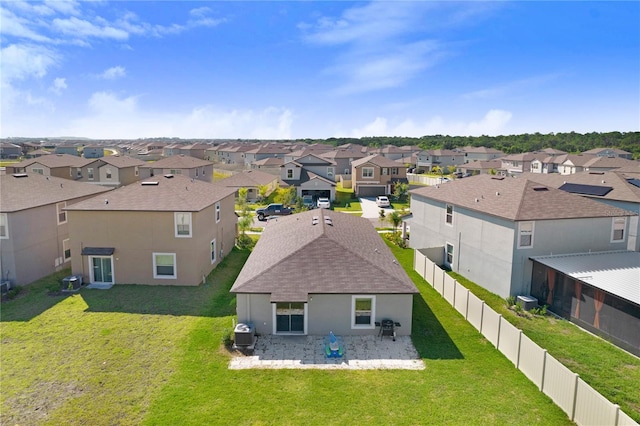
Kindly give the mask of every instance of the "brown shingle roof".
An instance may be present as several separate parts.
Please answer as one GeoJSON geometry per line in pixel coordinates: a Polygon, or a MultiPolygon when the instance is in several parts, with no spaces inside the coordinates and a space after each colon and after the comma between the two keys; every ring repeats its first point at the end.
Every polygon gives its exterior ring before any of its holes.
{"type": "Polygon", "coordinates": [[[368,220],[343,213],[319,209],[279,218],[269,223],[231,289],[235,293],[271,293],[271,301],[306,301],[308,294],[330,293],[335,294],[379,293],[406,294],[418,293],[416,288],[368,220]],[[324,217],[330,217],[332,225],[325,223],[324,217]],[[311,224],[314,217],[319,219],[316,225],[311,224]]]}
{"type": "Polygon", "coordinates": [[[74,199],[107,192],[110,188],[54,177],[49,177],[38,174],[24,174],[26,177],[16,177],[12,175],[0,175],[0,212],[13,212],[74,199]]]}
{"type": "Polygon", "coordinates": [[[420,196],[513,221],[559,219],[628,216],[634,215],[634,213],[541,184],[525,178],[505,178],[486,175],[480,175],[462,179],[458,179],[445,184],[417,189],[409,192],[413,195],[420,196]]]}
{"type": "Polygon", "coordinates": [[[268,185],[274,181],[278,180],[279,176],[259,171],[260,170],[250,170],[238,173],[214,183],[216,185],[233,188],[248,187],[254,187],[262,185],[268,185]]]}
{"type": "Polygon", "coordinates": [[[393,160],[383,156],[375,154],[376,155],[372,155],[356,160],[352,161],[352,166],[358,167],[365,164],[370,163],[379,167],[399,167],[399,164],[393,160]]]}
{"type": "Polygon", "coordinates": [[[166,175],[153,177],[120,188],[104,196],[97,197],[75,204],[68,210],[132,211],[176,211],[195,212],[200,211],[234,193],[235,190],[179,175],[166,175]],[[157,185],[148,183],[157,181],[157,185]],[[104,201],[108,198],[108,204],[104,201]]]}
{"type": "Polygon", "coordinates": [[[18,163],[11,164],[10,166],[14,168],[24,168],[36,163],[41,164],[49,168],[68,167],[82,167],[96,160],[93,159],[86,159],[81,157],[65,154],[54,154],[31,159],[24,160],[18,163]]]}
{"type": "Polygon", "coordinates": [[[147,167],[157,169],[161,168],[166,169],[189,169],[211,165],[212,165],[212,162],[204,160],[189,156],[179,155],[175,155],[157,161],[153,163],[144,166],[147,167]]]}
{"type": "Polygon", "coordinates": [[[131,167],[138,166],[144,166],[148,164],[141,160],[132,157],[126,156],[110,155],[112,156],[106,156],[99,159],[96,161],[102,161],[114,167],[121,168],[131,167]]]}

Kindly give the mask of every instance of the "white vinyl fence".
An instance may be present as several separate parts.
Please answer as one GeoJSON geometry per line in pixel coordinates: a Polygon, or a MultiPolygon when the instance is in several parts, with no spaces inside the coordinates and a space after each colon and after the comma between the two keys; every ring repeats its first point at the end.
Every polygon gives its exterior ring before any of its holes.
{"type": "Polygon", "coordinates": [[[634,420],[582,380],[579,376],[571,371],[492,309],[419,251],[414,250],[414,269],[439,293],[471,324],[544,393],[548,396],[578,425],[610,425],[614,426],[639,425],[634,420]]]}

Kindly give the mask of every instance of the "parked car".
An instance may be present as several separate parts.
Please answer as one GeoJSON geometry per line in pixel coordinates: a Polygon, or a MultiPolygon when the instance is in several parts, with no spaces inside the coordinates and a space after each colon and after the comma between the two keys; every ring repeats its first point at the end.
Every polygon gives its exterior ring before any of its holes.
{"type": "Polygon", "coordinates": [[[256,210],[256,215],[258,220],[262,221],[269,216],[278,216],[289,215],[293,213],[291,209],[286,207],[282,204],[269,204],[267,207],[256,210]]]}
{"type": "Polygon", "coordinates": [[[302,200],[304,208],[305,207],[309,209],[311,209],[315,208],[315,205],[314,200],[312,195],[303,195],[302,200]]]}
{"type": "Polygon", "coordinates": [[[329,209],[331,204],[329,198],[325,197],[320,197],[319,199],[318,197],[317,206],[318,208],[322,208],[329,209]]]}
{"type": "Polygon", "coordinates": [[[376,205],[379,207],[390,207],[390,202],[388,197],[386,196],[377,196],[376,199],[376,205]]]}

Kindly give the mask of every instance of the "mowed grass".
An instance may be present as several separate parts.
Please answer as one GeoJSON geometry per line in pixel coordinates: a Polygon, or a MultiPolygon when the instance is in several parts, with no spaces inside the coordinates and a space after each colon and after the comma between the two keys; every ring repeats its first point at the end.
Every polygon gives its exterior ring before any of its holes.
{"type": "Polygon", "coordinates": [[[199,288],[116,286],[108,291],[82,289],[79,294],[56,298],[46,295],[46,288],[57,276],[34,284],[25,296],[2,305],[2,328],[0,424],[194,424],[308,425],[359,424],[571,424],[565,414],[545,396],[434,291],[411,268],[413,251],[392,249],[422,293],[414,298],[413,340],[427,367],[422,371],[383,370],[363,371],[294,370],[227,370],[230,354],[221,343],[225,330],[230,330],[236,300],[227,292],[249,253],[235,249],[199,288]]]}
{"type": "Polygon", "coordinates": [[[571,322],[551,316],[541,317],[524,317],[507,308],[505,300],[457,274],[452,272],[451,275],[502,316],[521,330],[536,343],[547,350],[554,357],[583,379],[610,401],[619,405],[621,409],[636,421],[640,423],[640,359],[624,351],[612,344],[580,328],[571,322]]]}

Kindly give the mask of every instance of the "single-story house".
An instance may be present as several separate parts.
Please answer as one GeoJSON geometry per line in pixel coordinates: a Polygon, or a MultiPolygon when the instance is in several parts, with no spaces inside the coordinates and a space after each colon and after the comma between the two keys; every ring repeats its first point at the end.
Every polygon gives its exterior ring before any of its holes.
{"type": "Polygon", "coordinates": [[[213,163],[205,160],[180,154],[181,155],[173,155],[141,167],[141,169],[149,169],[149,173],[145,172],[145,176],[151,176],[171,174],[176,175],[183,175],[194,179],[198,179],[210,183],[213,179],[213,163]]]}
{"type": "Polygon", "coordinates": [[[376,323],[389,318],[402,325],[397,330],[399,335],[411,335],[413,296],[419,291],[368,220],[341,212],[318,209],[279,218],[269,222],[230,291],[236,295],[238,321],[254,324],[256,332],[262,334],[326,335],[330,331],[344,335],[377,334],[376,323]]]}
{"type": "Polygon", "coordinates": [[[233,189],[235,192],[235,196],[238,197],[238,190],[241,188],[247,188],[247,201],[254,201],[258,199],[260,186],[267,186],[267,196],[277,188],[279,179],[277,175],[267,173],[257,170],[248,170],[234,174],[229,177],[216,182],[213,184],[233,189]]]}

